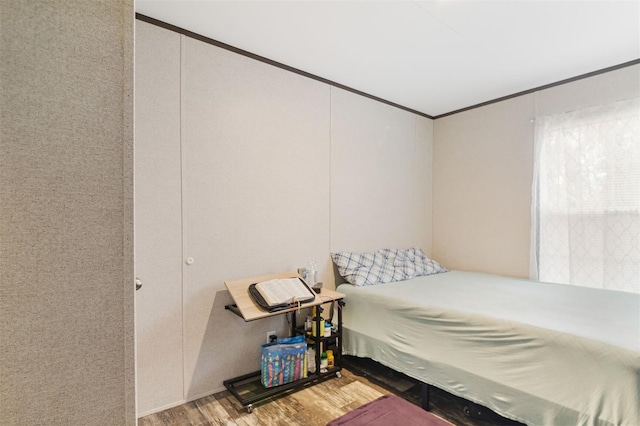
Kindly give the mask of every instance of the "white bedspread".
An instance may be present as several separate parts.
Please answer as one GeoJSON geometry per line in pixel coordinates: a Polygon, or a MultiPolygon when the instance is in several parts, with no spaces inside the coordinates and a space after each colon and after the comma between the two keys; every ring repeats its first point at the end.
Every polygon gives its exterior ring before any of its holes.
{"type": "Polygon", "coordinates": [[[344,314],[344,353],[373,359],[410,376],[486,406],[503,415],[531,425],[640,425],[640,295],[563,285],[541,283],[486,274],[451,271],[405,281],[361,287],[344,284],[337,289],[346,295],[344,314]]]}

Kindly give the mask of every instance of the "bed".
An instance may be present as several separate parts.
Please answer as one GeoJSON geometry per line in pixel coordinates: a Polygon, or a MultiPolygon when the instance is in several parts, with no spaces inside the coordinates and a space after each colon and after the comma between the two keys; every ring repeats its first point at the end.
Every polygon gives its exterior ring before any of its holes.
{"type": "Polygon", "coordinates": [[[640,295],[629,293],[538,282],[480,273],[449,271],[372,285],[340,284],[336,290],[346,295],[343,316],[344,354],[370,358],[407,375],[489,408],[506,417],[531,425],[640,425],[640,295]]]}

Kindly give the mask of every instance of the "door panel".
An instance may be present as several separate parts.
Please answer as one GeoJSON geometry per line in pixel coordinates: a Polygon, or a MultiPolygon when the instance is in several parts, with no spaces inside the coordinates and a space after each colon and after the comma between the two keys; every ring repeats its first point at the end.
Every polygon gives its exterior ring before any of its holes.
{"type": "Polygon", "coordinates": [[[140,21],[136,21],[135,82],[135,141],[134,156],[135,261],[136,275],[144,284],[136,294],[136,326],[137,394],[138,416],[150,413],[183,401],[183,346],[181,190],[180,115],[180,35],[140,21]]]}
{"type": "Polygon", "coordinates": [[[286,331],[285,316],[247,323],[223,308],[230,300],[223,281],[294,270],[313,260],[318,261],[320,279],[329,278],[330,261],[329,256],[329,85],[318,82],[183,36],[183,120],[185,257],[193,257],[194,263],[184,267],[185,311],[185,395],[189,398],[200,396],[221,387],[224,380],[259,369],[260,346],[269,330],[286,331]]]}

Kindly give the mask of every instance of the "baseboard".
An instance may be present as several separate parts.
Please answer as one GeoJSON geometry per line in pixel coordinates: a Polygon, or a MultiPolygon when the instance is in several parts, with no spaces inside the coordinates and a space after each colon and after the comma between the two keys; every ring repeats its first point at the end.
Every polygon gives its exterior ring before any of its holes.
{"type": "Polygon", "coordinates": [[[179,401],[173,402],[159,407],[153,408],[153,409],[141,412],[138,412],[136,416],[138,419],[145,416],[153,414],[184,404],[187,401],[181,400],[179,401]]]}
{"type": "Polygon", "coordinates": [[[226,390],[226,389],[223,385],[222,387],[216,388],[210,391],[208,391],[196,394],[192,396],[190,396],[185,400],[185,404],[187,402],[191,402],[198,399],[218,393],[226,390]]]}
{"type": "Polygon", "coordinates": [[[213,390],[197,394],[186,399],[174,402],[149,410],[142,412],[136,413],[136,418],[141,418],[153,414],[185,404],[207,396],[215,394],[227,389],[223,386],[224,387],[217,388],[213,390]]]}

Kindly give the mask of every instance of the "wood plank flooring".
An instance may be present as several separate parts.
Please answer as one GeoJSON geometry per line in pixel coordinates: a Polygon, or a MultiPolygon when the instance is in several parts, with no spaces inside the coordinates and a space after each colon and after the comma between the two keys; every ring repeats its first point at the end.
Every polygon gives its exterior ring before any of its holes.
{"type": "Polygon", "coordinates": [[[390,392],[383,388],[353,374],[343,369],[341,378],[330,379],[311,387],[254,405],[253,412],[249,413],[227,390],[222,392],[148,416],[140,418],[138,424],[142,426],[186,425],[218,425],[261,426],[281,425],[302,426],[325,425],[330,421],[364,404],[390,392]]]}
{"type": "MultiPolygon", "coordinates": [[[[345,367],[342,371],[342,377],[330,379],[310,387],[256,404],[250,414],[227,390],[164,411],[140,418],[138,425],[143,426],[189,425],[264,426],[324,426],[330,421],[347,413],[356,408],[385,394],[394,393],[415,404],[420,404],[420,386],[416,381],[373,362],[359,359],[350,362],[346,356],[345,367]]],[[[464,412],[469,402],[432,387],[431,396],[431,412],[450,422],[456,426],[486,426],[505,425],[512,426],[521,424],[501,417],[490,411],[483,420],[468,417],[464,412]]]]}

